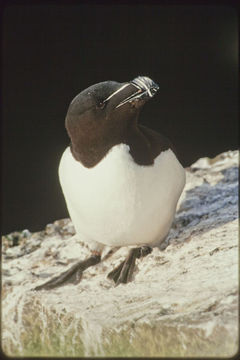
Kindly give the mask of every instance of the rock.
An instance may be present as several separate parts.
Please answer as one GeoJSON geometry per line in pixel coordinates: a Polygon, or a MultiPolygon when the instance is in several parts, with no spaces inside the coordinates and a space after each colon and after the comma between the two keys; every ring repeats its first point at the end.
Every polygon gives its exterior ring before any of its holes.
{"type": "Polygon", "coordinates": [[[5,253],[5,259],[10,259],[19,257],[24,255],[24,251],[18,246],[19,247],[12,248],[8,248],[5,253]]]}
{"type": "Polygon", "coordinates": [[[53,224],[50,224],[46,225],[45,230],[45,235],[49,235],[54,236],[59,235],[63,237],[64,238],[68,238],[70,234],[71,236],[75,235],[75,230],[73,225],[70,219],[63,219],[55,221],[53,224]]]}
{"type": "MultiPolygon", "coordinates": [[[[3,250],[4,258],[7,259],[11,259],[20,257],[30,253],[34,251],[39,247],[41,246],[42,240],[42,233],[37,233],[33,234],[33,236],[29,235],[30,233],[25,236],[26,232],[23,234],[18,235],[18,239],[17,244],[13,242],[10,246],[8,242],[6,245],[6,241],[3,240],[3,250]]],[[[10,236],[12,235],[8,235],[8,240],[14,238],[10,236]]],[[[16,234],[15,237],[16,239],[16,234]]]]}
{"type": "Polygon", "coordinates": [[[129,356],[160,357],[178,357],[182,356],[195,357],[231,357],[238,351],[238,151],[228,151],[212,159],[206,158],[200,159],[187,169],[187,184],[179,202],[175,220],[169,235],[160,250],[155,248],[151,254],[144,258],[138,260],[133,282],[116,286],[106,277],[108,273],[121,262],[128,252],[128,248],[121,248],[101,263],[86,270],[79,285],[69,285],[48,291],[35,292],[30,290],[57,273],[65,271],[73,262],[89,255],[89,249],[81,240],[76,238],[74,228],[69,218],[57,221],[40,233],[32,234],[17,245],[10,245],[5,236],[3,243],[4,256],[2,278],[3,287],[2,318],[2,347],[7,356],[60,356],[69,357],[98,356],[125,357],[129,356]]]}
{"type": "Polygon", "coordinates": [[[3,252],[6,251],[7,248],[17,246],[23,243],[24,243],[25,239],[30,238],[31,234],[29,231],[29,230],[26,229],[21,232],[16,231],[12,233],[2,237],[2,239],[3,249],[2,247],[3,252]]]}

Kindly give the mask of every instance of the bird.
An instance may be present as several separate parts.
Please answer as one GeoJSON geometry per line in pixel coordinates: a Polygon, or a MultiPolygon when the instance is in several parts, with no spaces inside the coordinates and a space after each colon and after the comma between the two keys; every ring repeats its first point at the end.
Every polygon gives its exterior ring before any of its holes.
{"type": "Polygon", "coordinates": [[[139,116],[143,107],[159,90],[159,86],[147,76],[138,76],[132,80],[122,83],[115,81],[104,81],[91,86],[80,92],[70,103],[65,120],[65,126],[70,139],[70,144],[65,150],[61,158],[59,168],[59,179],[70,217],[73,223],[78,237],[88,244],[91,251],[91,256],[84,260],[80,260],[69,269],[36,287],[35,290],[50,289],[70,283],[75,284],[79,283],[85,269],[100,262],[103,250],[107,245],[112,248],[131,247],[127,258],[108,274],[108,278],[112,280],[116,285],[125,284],[132,280],[136,259],[146,256],[166,239],[174,218],[178,201],[186,182],[185,171],[178,158],[175,148],[167,137],[139,123],[139,116]]]}

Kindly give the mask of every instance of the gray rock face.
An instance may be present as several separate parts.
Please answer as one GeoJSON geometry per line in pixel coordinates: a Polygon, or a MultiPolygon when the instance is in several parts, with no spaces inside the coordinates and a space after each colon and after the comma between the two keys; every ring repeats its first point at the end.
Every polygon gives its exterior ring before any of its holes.
{"type": "Polygon", "coordinates": [[[204,158],[199,160],[187,169],[187,184],[178,205],[178,209],[173,226],[164,244],[146,257],[138,260],[133,281],[116,287],[107,277],[108,273],[123,260],[128,252],[128,248],[121,248],[103,262],[86,270],[79,285],[67,285],[53,290],[36,292],[30,290],[52,276],[65,270],[74,262],[89,255],[89,250],[86,245],[74,236],[74,229],[69,219],[63,219],[47,226],[45,230],[39,233],[31,234],[27,231],[11,234],[3,238],[3,255],[2,278],[3,285],[2,304],[2,346],[6,354],[10,356],[121,356],[165,357],[170,356],[233,356],[238,348],[238,151],[229,151],[218,156],[214,159],[204,158]]]}

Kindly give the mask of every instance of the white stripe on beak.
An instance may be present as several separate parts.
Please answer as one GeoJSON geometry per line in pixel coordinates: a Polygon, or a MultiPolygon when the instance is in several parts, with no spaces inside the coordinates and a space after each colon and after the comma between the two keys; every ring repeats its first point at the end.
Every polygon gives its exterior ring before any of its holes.
{"type": "Polygon", "coordinates": [[[125,84],[113,93],[107,98],[102,102],[106,102],[107,101],[119,92],[121,91],[128,86],[132,84],[128,83],[126,84],[125,84]]]}
{"type": "Polygon", "coordinates": [[[143,87],[144,88],[145,88],[151,98],[153,96],[149,88],[141,79],[137,78],[137,80],[143,87]]]}

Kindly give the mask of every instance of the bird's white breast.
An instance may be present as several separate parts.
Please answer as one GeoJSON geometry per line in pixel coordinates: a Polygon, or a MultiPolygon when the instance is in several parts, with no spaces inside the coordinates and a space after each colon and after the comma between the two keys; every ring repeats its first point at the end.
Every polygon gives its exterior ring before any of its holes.
{"type": "Polygon", "coordinates": [[[173,153],[170,149],[163,152],[155,159],[153,166],[140,166],[135,163],[129,152],[129,147],[123,143],[113,147],[103,159],[93,168],[87,168],[73,158],[69,146],[65,151],[62,156],[59,168],[59,178],[71,218],[78,233],[91,241],[112,246],[121,246],[151,244],[157,245],[164,239],[170,228],[176,208],[177,202],[185,184],[185,171],[173,153]]]}

